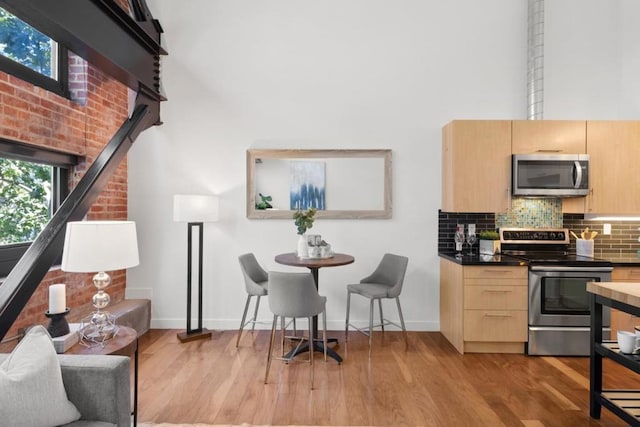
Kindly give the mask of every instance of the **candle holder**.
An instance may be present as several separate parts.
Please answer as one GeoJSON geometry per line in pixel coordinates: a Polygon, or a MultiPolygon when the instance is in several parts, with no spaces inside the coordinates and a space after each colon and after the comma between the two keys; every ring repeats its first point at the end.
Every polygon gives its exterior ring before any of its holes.
{"type": "Polygon", "coordinates": [[[64,312],[58,313],[49,313],[48,309],[45,313],[45,316],[50,319],[49,325],[47,326],[47,330],[52,338],[62,336],[70,333],[69,325],[65,317],[70,311],[68,307],[64,312]]]}

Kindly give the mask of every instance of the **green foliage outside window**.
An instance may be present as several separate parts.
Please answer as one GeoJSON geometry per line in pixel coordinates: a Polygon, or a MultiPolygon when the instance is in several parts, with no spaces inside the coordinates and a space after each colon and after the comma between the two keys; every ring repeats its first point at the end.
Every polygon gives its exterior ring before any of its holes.
{"type": "Polygon", "coordinates": [[[52,68],[52,40],[32,27],[0,7],[0,53],[7,57],[40,73],[46,76],[55,78],[52,68]]]}
{"type": "Polygon", "coordinates": [[[50,208],[52,173],[52,167],[45,165],[15,160],[0,158],[0,244],[5,244],[28,242],[33,240],[48,222],[51,214],[50,208]]]}

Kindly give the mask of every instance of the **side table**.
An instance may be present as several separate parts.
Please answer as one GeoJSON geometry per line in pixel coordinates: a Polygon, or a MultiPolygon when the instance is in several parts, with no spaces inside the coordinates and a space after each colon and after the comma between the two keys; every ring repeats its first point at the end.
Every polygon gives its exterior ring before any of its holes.
{"type": "Polygon", "coordinates": [[[95,355],[119,355],[133,357],[134,363],[133,412],[133,427],[137,426],[138,381],[138,335],[136,330],[132,328],[123,326],[119,326],[116,336],[108,340],[103,344],[96,344],[90,347],[77,343],[67,350],[64,354],[95,355]]]}

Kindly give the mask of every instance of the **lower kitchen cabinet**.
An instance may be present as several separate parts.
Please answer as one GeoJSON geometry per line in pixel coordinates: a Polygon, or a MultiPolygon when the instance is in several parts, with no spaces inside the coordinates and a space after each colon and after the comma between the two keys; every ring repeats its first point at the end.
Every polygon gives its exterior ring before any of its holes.
{"type": "Polygon", "coordinates": [[[462,265],[440,258],[440,318],[441,332],[460,353],[470,352],[485,353],[524,353],[524,345],[527,340],[528,327],[527,316],[527,268],[523,266],[492,266],[462,265]]]}
{"type": "MultiPolygon", "coordinates": [[[[618,330],[634,331],[635,326],[640,326],[640,320],[638,317],[623,311],[615,309],[611,309],[611,337],[615,337],[618,330]]],[[[622,282],[635,283],[640,282],[640,267],[619,267],[615,266],[613,270],[611,277],[612,282],[622,282]]]]}

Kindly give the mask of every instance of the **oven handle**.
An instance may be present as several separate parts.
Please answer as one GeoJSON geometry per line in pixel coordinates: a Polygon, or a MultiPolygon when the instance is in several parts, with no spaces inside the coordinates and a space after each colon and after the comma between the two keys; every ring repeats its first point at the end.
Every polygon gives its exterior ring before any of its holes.
{"type": "Polygon", "coordinates": [[[551,272],[558,271],[583,272],[612,272],[614,267],[586,267],[564,266],[530,266],[530,271],[547,271],[551,272]]]}

